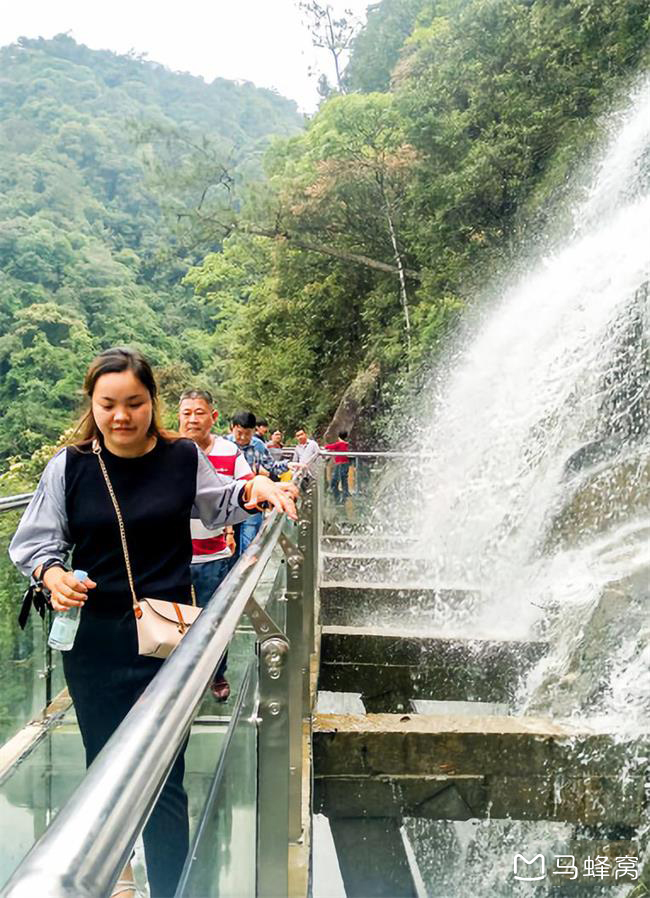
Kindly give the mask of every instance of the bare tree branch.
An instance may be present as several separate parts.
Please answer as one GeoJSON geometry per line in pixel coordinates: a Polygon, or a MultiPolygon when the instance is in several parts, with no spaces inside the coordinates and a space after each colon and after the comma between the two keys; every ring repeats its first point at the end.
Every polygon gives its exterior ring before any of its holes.
{"type": "Polygon", "coordinates": [[[243,233],[278,241],[282,240],[291,246],[306,251],[326,255],[389,274],[395,275],[417,281],[422,280],[419,272],[398,265],[397,267],[371,258],[365,255],[338,248],[318,241],[307,240],[284,229],[267,229],[248,224],[220,221],[212,217],[202,215],[197,211],[193,213],[177,212],[177,219],[197,217],[203,222],[218,227],[222,232],[223,240],[235,232],[243,233]]]}

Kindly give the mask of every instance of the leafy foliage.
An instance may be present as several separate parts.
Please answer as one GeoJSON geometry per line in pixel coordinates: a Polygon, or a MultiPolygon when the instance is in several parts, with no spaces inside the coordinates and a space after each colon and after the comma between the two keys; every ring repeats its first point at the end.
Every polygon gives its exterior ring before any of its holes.
{"type": "Polygon", "coordinates": [[[220,282],[209,259],[188,276],[221,318],[216,341],[222,361],[222,386],[254,401],[286,422],[308,413],[311,427],[324,425],[340,399],[340,387],[376,360],[382,364],[381,391],[393,397],[395,381],[413,391],[435,354],[444,347],[461,311],[487,280],[512,264],[518,243],[534,220],[538,226],[554,213],[554,201],[593,142],[601,115],[649,60],[650,14],[644,0],[614,0],[606,4],[575,0],[383,0],[370,8],[367,27],[355,38],[353,56],[344,77],[347,94],[334,96],[324,103],[304,134],[274,144],[267,157],[268,182],[242,210],[233,247],[226,243],[223,254],[257,252],[257,234],[272,237],[274,248],[265,258],[263,275],[251,291],[245,273],[230,269],[227,314],[220,282]],[[248,359],[248,387],[238,358],[248,359]],[[328,364],[333,346],[337,363],[328,364]]]}
{"type": "MultiPolygon", "coordinates": [[[[270,91],[218,79],[211,84],[140,59],[87,49],[63,34],[51,40],[25,40],[0,51],[0,253],[0,459],[17,453],[29,455],[46,441],[55,441],[75,413],[83,370],[94,353],[114,343],[140,346],[159,368],[170,396],[181,378],[196,378],[206,362],[214,317],[179,283],[189,264],[200,258],[181,242],[173,223],[164,214],[171,197],[162,202],[153,185],[159,165],[174,164],[178,176],[190,155],[209,145],[211,168],[216,154],[229,162],[239,183],[261,175],[261,159],[271,133],[292,134],[302,126],[293,104],[270,91]]],[[[187,189],[179,176],[171,199],[185,196],[187,189]]]]}

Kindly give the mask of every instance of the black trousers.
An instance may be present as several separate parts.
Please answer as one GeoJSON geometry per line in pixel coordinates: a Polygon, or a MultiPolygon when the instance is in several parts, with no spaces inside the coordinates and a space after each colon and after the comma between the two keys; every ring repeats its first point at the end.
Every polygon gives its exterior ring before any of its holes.
{"type": "MultiPolygon", "coordinates": [[[[79,627],[72,650],[62,653],[65,676],[74,705],[86,753],[86,765],[90,765],[158,671],[163,661],[138,655],[134,614],[130,609],[119,617],[99,616],[87,608],[82,611],[79,627]]],[[[143,838],[151,898],[173,898],[189,847],[189,831],[187,796],[183,787],[185,742],[143,831],[143,838]]]]}

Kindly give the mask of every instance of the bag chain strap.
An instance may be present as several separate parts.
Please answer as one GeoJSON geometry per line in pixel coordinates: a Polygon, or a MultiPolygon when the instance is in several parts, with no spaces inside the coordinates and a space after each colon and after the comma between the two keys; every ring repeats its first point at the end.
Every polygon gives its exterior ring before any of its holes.
{"type": "MultiPolygon", "coordinates": [[[[128,579],[133,601],[133,608],[137,617],[141,613],[140,606],[136,594],[134,582],[132,574],[124,524],[120,509],[104,462],[101,455],[101,445],[96,438],[92,445],[92,451],[96,455],[109,492],[110,497],[115,510],[118,521],[122,546],[128,579]]],[[[191,585],[192,604],[196,606],[196,598],[194,586],[191,585]]]]}
{"type": "Polygon", "coordinates": [[[118,521],[122,546],[130,589],[132,594],[134,612],[139,610],[139,605],[136,594],[126,539],[126,535],[122,515],[104,462],[101,456],[101,446],[98,440],[93,440],[93,453],[96,455],[109,492],[111,500],[115,510],[118,521]]]}

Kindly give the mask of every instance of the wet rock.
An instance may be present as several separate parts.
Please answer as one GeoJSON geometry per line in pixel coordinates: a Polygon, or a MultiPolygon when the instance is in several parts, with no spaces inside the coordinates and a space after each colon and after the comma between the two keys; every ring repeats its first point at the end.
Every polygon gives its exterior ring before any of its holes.
{"type": "MultiPolygon", "coordinates": [[[[560,668],[556,667],[548,671],[527,705],[527,711],[550,713],[558,717],[568,717],[578,713],[597,714],[605,711],[613,677],[619,676],[642,655],[650,643],[650,629],[648,625],[648,609],[650,602],[650,568],[646,567],[630,576],[608,584],[564,655],[560,668]]],[[[561,612],[546,636],[552,644],[567,636],[567,618],[561,612]]]]}
{"type": "Polygon", "coordinates": [[[572,489],[559,512],[553,518],[544,538],[543,555],[581,545],[615,526],[647,512],[650,507],[650,455],[647,449],[628,453],[625,458],[617,458],[573,482],[572,489]]]}

